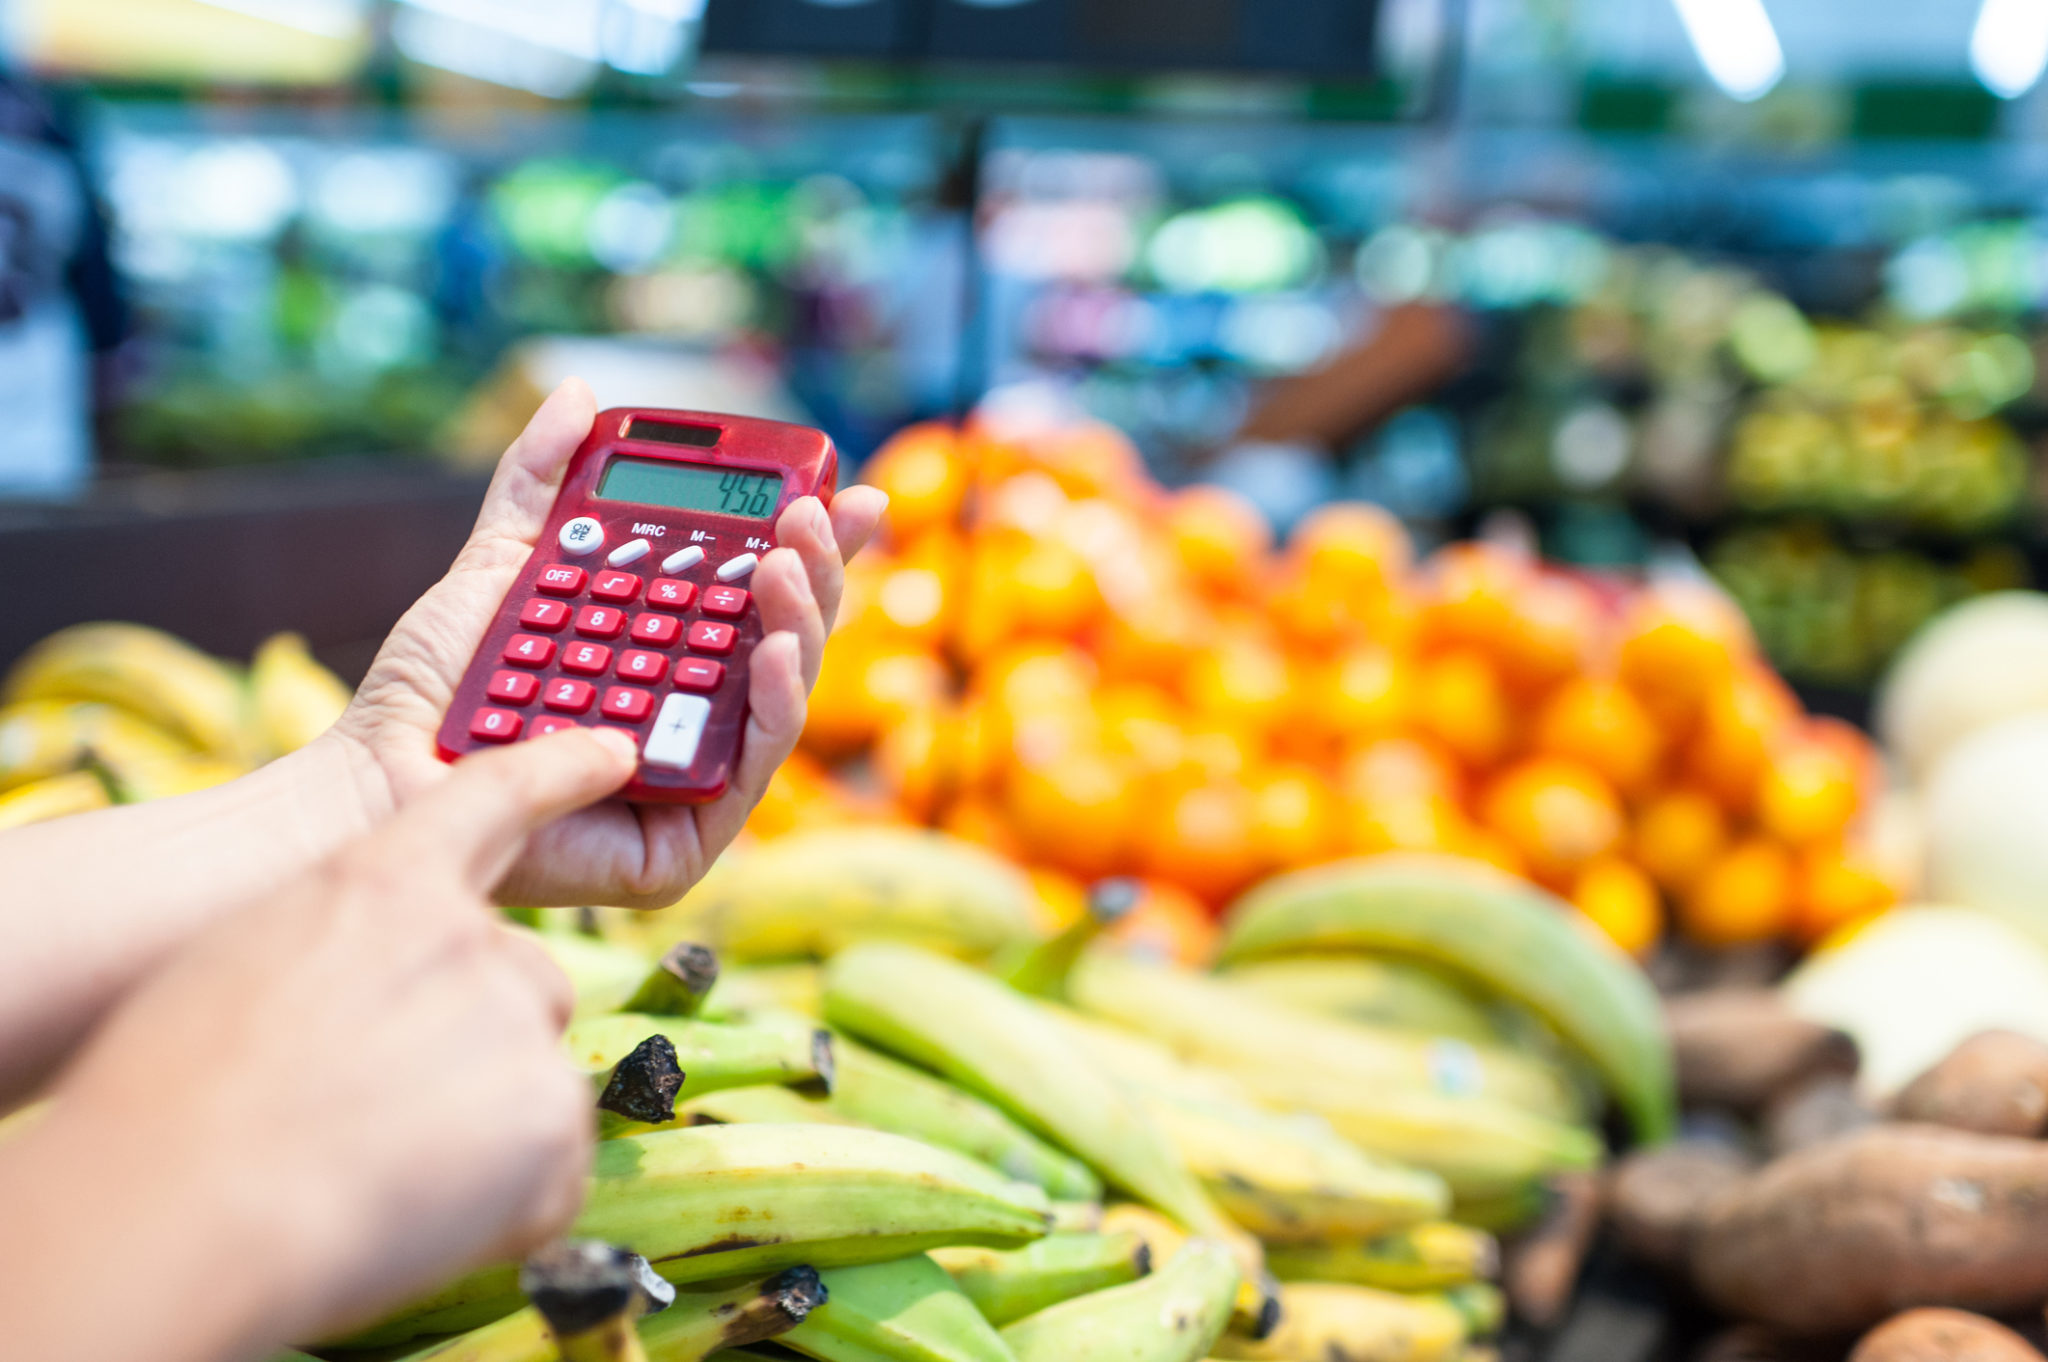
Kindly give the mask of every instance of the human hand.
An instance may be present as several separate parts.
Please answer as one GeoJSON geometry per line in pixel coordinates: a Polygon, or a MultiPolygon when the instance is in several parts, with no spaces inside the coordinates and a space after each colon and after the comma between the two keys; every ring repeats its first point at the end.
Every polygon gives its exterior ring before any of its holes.
{"type": "Polygon", "coordinates": [[[0,1146],[0,1197],[17,1229],[55,1224],[26,1249],[0,1228],[0,1319],[36,1321],[40,1297],[92,1290],[91,1252],[112,1250],[120,1315],[189,1340],[189,1355],[154,1337],[137,1351],[102,1333],[82,1348],[80,1324],[25,1356],[226,1357],[357,1326],[466,1269],[520,1255],[566,1229],[581,1203],[593,1128],[591,1091],[558,1046],[573,1001],[566,979],[535,944],[505,929],[486,898],[536,829],[617,790],[633,772],[633,746],[620,735],[580,729],[472,757],[372,833],[257,907],[220,921],[123,1002],[59,1084],[47,1115],[21,1139],[40,1143],[40,1160],[0,1146]],[[61,1253],[66,1234],[83,1239],[75,1254],[61,1253]]]}
{"type": "MultiPolygon", "coordinates": [[[[864,545],[878,524],[887,499],[876,489],[854,486],[835,495],[829,512],[813,497],[793,502],[776,523],[777,549],[763,556],[751,580],[765,635],[751,658],[750,715],[732,785],[725,795],[701,806],[633,805],[615,801],[584,809],[541,831],[498,891],[500,901],[535,906],[598,903],[657,908],[673,901],[698,879],[737,833],[775,770],[795,747],[843,586],[843,563],[864,545]]],[[[371,793],[401,807],[445,778],[449,769],[436,755],[435,733],[474,652],[544,526],[570,458],[590,430],[597,406],[587,387],[572,379],[551,395],[501,461],[472,535],[447,575],[406,614],[384,646],[350,708],[328,739],[360,753],[371,793]]]]}

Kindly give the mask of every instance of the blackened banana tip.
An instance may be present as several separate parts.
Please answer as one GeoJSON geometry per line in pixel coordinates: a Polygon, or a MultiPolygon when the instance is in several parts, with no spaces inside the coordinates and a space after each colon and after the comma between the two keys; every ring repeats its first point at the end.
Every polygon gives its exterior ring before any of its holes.
{"type": "Polygon", "coordinates": [[[653,1124],[667,1123],[675,1118],[675,1100],[685,1079],[672,1041],[658,1033],[647,1037],[616,1065],[597,1103],[599,1108],[633,1120],[653,1124]]]}
{"type": "MultiPolygon", "coordinates": [[[[652,1274],[646,1260],[631,1252],[597,1240],[561,1240],[542,1249],[527,1259],[520,1270],[520,1286],[558,1336],[580,1334],[641,1306],[648,1300],[644,1279],[652,1274]]],[[[662,1305],[673,1299],[673,1288],[668,1288],[662,1305]]]]}
{"type": "Polygon", "coordinates": [[[709,993],[719,977],[720,965],[716,952],[706,945],[693,942],[682,942],[671,948],[661,959],[660,967],[669,973],[691,993],[700,997],[709,993]]]}
{"type": "Polygon", "coordinates": [[[798,1323],[829,1299],[829,1292],[816,1269],[807,1265],[800,1265],[783,1272],[769,1283],[769,1293],[775,1298],[778,1309],[794,1323],[798,1323]]]}
{"type": "Polygon", "coordinates": [[[836,1086],[836,1060],[831,1031],[821,1028],[813,1031],[812,1044],[813,1065],[817,1073],[817,1081],[829,1096],[836,1086]]]}
{"type": "Polygon", "coordinates": [[[1153,1257],[1150,1244],[1141,1240],[1137,1247],[1133,1260],[1137,1275],[1140,1277],[1149,1276],[1153,1268],[1153,1257]]]}

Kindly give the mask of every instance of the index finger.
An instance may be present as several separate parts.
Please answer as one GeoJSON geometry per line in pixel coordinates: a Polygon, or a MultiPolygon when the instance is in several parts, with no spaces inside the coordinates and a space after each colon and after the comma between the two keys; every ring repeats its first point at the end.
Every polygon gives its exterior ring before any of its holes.
{"type": "Polygon", "coordinates": [[[452,866],[464,883],[480,895],[487,893],[513,864],[532,831],[618,791],[635,771],[638,751],[631,735],[620,730],[575,728],[505,747],[475,753],[458,761],[450,775],[401,811],[375,837],[381,851],[411,865],[452,866]]]}

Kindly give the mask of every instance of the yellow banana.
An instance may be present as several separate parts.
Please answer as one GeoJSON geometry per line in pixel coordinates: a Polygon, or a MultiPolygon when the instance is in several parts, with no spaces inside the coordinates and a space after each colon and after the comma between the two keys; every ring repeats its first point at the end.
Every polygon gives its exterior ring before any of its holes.
{"type": "Polygon", "coordinates": [[[1499,1248],[1492,1234],[1442,1220],[1407,1227],[1365,1240],[1268,1246],[1268,1264],[1279,1280],[1336,1282],[1407,1292],[1441,1289],[1492,1278],[1499,1269],[1499,1248]]]}
{"type": "Polygon", "coordinates": [[[160,631],[133,624],[97,623],[73,626],[44,639],[17,663],[0,687],[0,701],[9,704],[37,700],[99,701],[125,708],[183,738],[201,751],[233,760],[247,760],[252,754],[248,720],[248,693],[240,677],[225,664],[160,631]]]}
{"type": "Polygon", "coordinates": [[[1442,972],[1416,962],[1357,955],[1271,959],[1243,964],[1220,976],[1227,982],[1276,1004],[1369,1025],[1459,1038],[1475,1043],[1498,1043],[1504,1040],[1486,1002],[1442,972]]]}
{"type": "Polygon", "coordinates": [[[90,771],[80,771],[32,782],[0,794],[0,831],[106,807],[112,802],[101,779],[90,771]]]}
{"type": "Polygon", "coordinates": [[[1592,1063],[1629,1118],[1637,1138],[1651,1143],[1669,1137],[1677,1125],[1673,1063],[1657,994],[1638,966],[1562,902],[1530,885],[1448,857],[1385,856],[1328,865],[1279,877],[1256,888],[1233,907],[1221,957],[1228,964],[1279,956],[1356,952],[1417,958],[1454,972],[1531,1009],[1592,1063]]]}
{"type": "Polygon", "coordinates": [[[1262,1341],[1227,1335],[1216,1347],[1217,1357],[1262,1362],[1291,1362],[1298,1359],[1326,1359],[1347,1362],[1452,1362],[1467,1342],[1468,1332],[1463,1314],[1447,1302],[1422,1296],[1407,1296],[1366,1287],[1331,1283],[1298,1283],[1282,1286],[1279,1328],[1262,1341]]]}
{"type": "MultiPolygon", "coordinates": [[[[81,715],[106,708],[59,701],[31,701],[0,708],[0,792],[77,769],[87,759],[88,751],[81,715]]],[[[176,749],[190,751],[182,744],[173,744],[176,749]]]]}
{"type": "Polygon", "coordinates": [[[300,749],[329,729],[353,699],[353,689],[313,658],[304,638],[296,633],[277,633],[259,646],[251,662],[249,680],[254,727],[265,755],[276,756],[300,749]]]}
{"type": "Polygon", "coordinates": [[[1497,1334],[1506,1322],[1508,1308],[1505,1292],[1491,1282],[1473,1281],[1458,1284],[1432,1292],[1420,1293],[1420,1298],[1440,1301],[1456,1311],[1465,1322],[1468,1338],[1485,1338],[1497,1334]]]}
{"type": "Polygon", "coordinates": [[[722,969],[720,979],[704,1003],[702,1015],[713,1018],[743,1016],[765,1009],[790,1012],[814,1018],[823,1016],[823,970],[813,963],[787,963],[722,969]]]}

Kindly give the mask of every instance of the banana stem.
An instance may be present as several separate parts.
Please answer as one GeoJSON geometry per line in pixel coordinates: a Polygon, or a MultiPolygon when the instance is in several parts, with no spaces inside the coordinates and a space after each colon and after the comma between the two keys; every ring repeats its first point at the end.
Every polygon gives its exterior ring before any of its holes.
{"type": "Polygon", "coordinates": [[[673,1042],[666,1035],[656,1034],[648,1036],[612,1069],[597,1100],[598,1108],[636,1121],[657,1124],[674,1120],[675,1099],[685,1080],[673,1042]]]}
{"type": "Polygon", "coordinates": [[[791,1330],[827,1300],[828,1293],[815,1268],[800,1265],[735,1292],[704,1295],[685,1293],[675,1306],[641,1325],[641,1336],[648,1362],[695,1362],[722,1350],[765,1341],[791,1330]]]}
{"type": "Polygon", "coordinates": [[[1086,910],[1078,919],[1054,935],[1039,942],[1021,945],[997,960],[994,972],[1018,991],[1030,995],[1057,999],[1064,995],[1066,979],[1083,952],[1095,939],[1130,913],[1139,903],[1143,888],[1133,879],[1114,878],[1097,881],[1088,892],[1086,910]]]}
{"type": "Polygon", "coordinates": [[[521,1269],[520,1284],[555,1336],[562,1362],[648,1362],[635,1325],[642,1314],[666,1308],[675,1298],[674,1288],[657,1276],[643,1257],[596,1240],[559,1241],[528,1259],[521,1269]]]}
{"type": "Polygon", "coordinates": [[[720,968],[718,956],[710,947],[695,942],[682,942],[667,951],[620,1011],[686,1017],[697,1016],[719,976],[720,968]]]}

